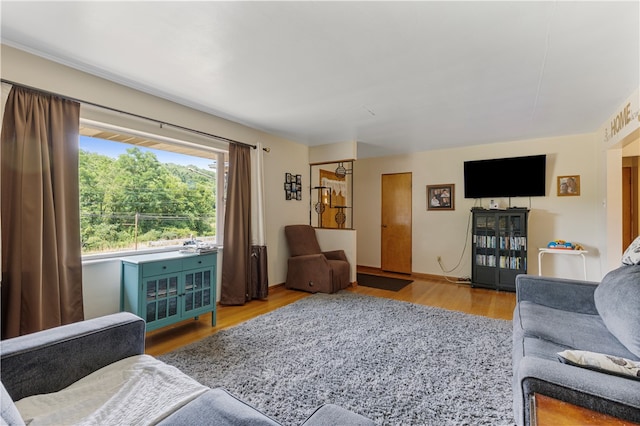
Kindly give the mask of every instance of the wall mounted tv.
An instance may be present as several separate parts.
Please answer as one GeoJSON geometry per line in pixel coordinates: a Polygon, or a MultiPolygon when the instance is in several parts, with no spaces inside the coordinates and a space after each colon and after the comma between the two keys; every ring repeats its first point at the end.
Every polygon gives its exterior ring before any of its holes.
{"type": "Polygon", "coordinates": [[[465,198],[517,197],[544,196],[546,185],[545,179],[546,175],[546,155],[529,156],[469,161],[464,162],[464,194],[465,198]]]}

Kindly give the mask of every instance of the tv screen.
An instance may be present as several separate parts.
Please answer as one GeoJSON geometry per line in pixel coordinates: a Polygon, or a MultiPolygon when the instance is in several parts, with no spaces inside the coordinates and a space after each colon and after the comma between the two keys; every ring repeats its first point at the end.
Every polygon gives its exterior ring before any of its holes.
{"type": "Polygon", "coordinates": [[[464,162],[464,198],[516,197],[544,196],[546,185],[546,155],[527,156],[471,161],[464,162]]]}

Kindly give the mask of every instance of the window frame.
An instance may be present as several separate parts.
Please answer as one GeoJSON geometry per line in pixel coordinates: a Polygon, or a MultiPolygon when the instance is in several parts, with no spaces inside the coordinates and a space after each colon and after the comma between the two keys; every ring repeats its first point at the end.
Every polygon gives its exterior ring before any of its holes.
{"type": "MultiPolygon", "coordinates": [[[[145,143],[135,143],[125,140],[112,140],[116,142],[128,144],[134,147],[141,147],[163,151],[175,152],[184,155],[196,156],[186,152],[180,152],[178,148],[186,149],[192,151],[206,152],[212,156],[211,160],[216,162],[216,224],[215,228],[216,238],[215,244],[218,248],[222,247],[223,238],[225,203],[226,199],[226,176],[228,172],[228,148],[224,149],[219,146],[210,146],[190,141],[120,126],[80,117],[80,129],[84,128],[107,132],[130,137],[135,140],[143,140],[145,143]],[[144,145],[147,142],[156,142],[156,145],[144,145]],[[174,151],[166,147],[177,147],[174,151]]],[[[106,260],[144,254],[158,253],[176,251],[183,247],[175,245],[155,248],[146,248],[134,250],[126,250],[98,253],[82,254],[81,258],[83,263],[106,260]]],[[[106,140],[105,138],[81,133],[80,135],[106,140]]],[[[211,158],[206,155],[201,158],[211,158]]]]}

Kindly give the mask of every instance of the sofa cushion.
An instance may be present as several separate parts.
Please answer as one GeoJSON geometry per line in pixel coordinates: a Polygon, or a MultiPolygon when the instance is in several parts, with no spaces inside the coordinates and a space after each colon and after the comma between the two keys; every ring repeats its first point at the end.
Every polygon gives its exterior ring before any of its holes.
{"type": "MultiPolygon", "coordinates": [[[[595,305],[607,328],[628,350],[637,356],[640,356],[640,265],[623,265],[605,275],[594,293],[595,305]]],[[[604,350],[594,350],[598,352],[608,353],[604,350]]]]}
{"type": "Polygon", "coordinates": [[[605,354],[587,351],[566,350],[558,353],[559,359],[561,362],[572,365],[582,367],[609,374],[613,374],[631,378],[636,380],[640,380],[640,361],[634,361],[619,357],[615,357],[605,354]]]}
{"type": "MultiPolygon", "coordinates": [[[[630,351],[615,338],[598,315],[584,314],[556,309],[526,301],[518,302],[517,314],[514,318],[514,328],[519,327],[526,338],[530,337],[550,342],[554,344],[552,351],[544,356],[537,354],[537,356],[557,360],[556,352],[566,349],[574,349],[605,353],[628,358],[637,358],[630,351]]],[[[532,355],[525,352],[527,356],[532,355]]]]}
{"type": "Polygon", "coordinates": [[[564,350],[567,350],[567,346],[534,337],[524,337],[522,340],[523,356],[538,358],[556,362],[557,360],[557,353],[564,350]]]}
{"type": "Polygon", "coordinates": [[[15,426],[24,426],[25,424],[20,414],[11,397],[6,390],[3,384],[0,383],[0,420],[2,425],[15,426]]]}

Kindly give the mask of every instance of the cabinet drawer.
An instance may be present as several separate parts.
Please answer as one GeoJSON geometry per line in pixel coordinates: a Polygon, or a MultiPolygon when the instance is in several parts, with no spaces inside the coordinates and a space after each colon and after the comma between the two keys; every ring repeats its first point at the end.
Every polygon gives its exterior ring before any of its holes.
{"type": "Polygon", "coordinates": [[[182,270],[182,259],[178,259],[174,260],[167,260],[149,263],[142,264],[142,276],[146,277],[164,274],[178,272],[182,270]]]}
{"type": "Polygon", "coordinates": [[[197,256],[189,257],[183,259],[183,269],[185,270],[196,269],[206,267],[211,267],[213,264],[213,255],[201,255],[197,256]]]}

